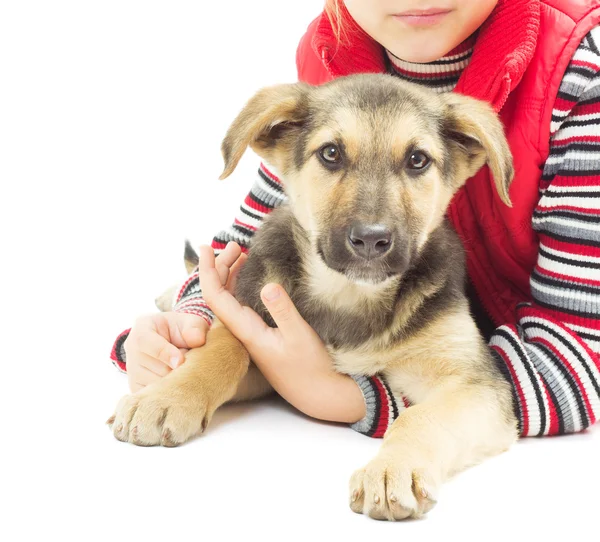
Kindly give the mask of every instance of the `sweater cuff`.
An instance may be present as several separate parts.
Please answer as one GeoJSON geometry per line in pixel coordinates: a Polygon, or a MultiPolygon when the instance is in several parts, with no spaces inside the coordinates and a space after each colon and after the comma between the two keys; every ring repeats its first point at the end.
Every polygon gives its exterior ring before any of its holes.
{"type": "Polygon", "coordinates": [[[196,268],[181,287],[174,300],[173,311],[181,313],[193,314],[201,317],[211,326],[215,316],[202,297],[202,291],[200,287],[198,273],[196,268]]]}
{"type": "Polygon", "coordinates": [[[114,343],[110,354],[110,358],[113,364],[122,372],[126,373],[126,356],[124,346],[125,341],[127,338],[131,330],[131,327],[122,332],[117,338],[114,343]]]}
{"type": "Polygon", "coordinates": [[[358,432],[374,438],[382,438],[387,430],[393,423],[400,413],[410,406],[409,402],[404,398],[394,396],[383,377],[377,376],[370,377],[362,376],[351,376],[361,389],[365,401],[366,413],[365,417],[361,420],[351,425],[351,428],[358,432]]]}

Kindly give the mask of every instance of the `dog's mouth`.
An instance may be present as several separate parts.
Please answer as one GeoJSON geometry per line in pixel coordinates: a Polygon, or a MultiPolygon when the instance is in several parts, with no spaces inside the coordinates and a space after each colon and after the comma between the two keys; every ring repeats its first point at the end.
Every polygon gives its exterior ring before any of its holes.
{"type": "Polygon", "coordinates": [[[318,240],[316,246],[318,255],[328,268],[343,275],[350,281],[360,285],[375,285],[380,284],[394,277],[401,277],[408,267],[408,257],[398,250],[392,251],[387,257],[368,259],[360,258],[353,255],[343,243],[342,246],[336,245],[331,249],[332,244],[318,240]]]}

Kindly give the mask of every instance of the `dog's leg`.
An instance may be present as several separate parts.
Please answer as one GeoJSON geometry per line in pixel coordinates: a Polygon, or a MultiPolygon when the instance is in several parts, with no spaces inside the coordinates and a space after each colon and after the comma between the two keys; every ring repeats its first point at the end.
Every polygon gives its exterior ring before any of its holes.
{"type": "MultiPolygon", "coordinates": [[[[192,349],[186,354],[184,363],[158,382],[122,399],[118,405],[114,416],[108,421],[112,423],[114,436],[118,439],[140,445],[151,445],[176,446],[203,432],[217,408],[234,397],[248,371],[250,361],[248,352],[238,340],[219,322],[215,321],[207,336],[207,342],[203,347],[192,349]]],[[[254,397],[251,383],[246,382],[243,392],[246,396],[254,397]]]]}
{"type": "Polygon", "coordinates": [[[365,467],[355,472],[350,481],[350,505],[353,511],[366,514],[377,519],[397,520],[424,515],[435,505],[440,484],[453,474],[488,457],[506,450],[517,439],[516,423],[513,417],[506,415],[504,389],[501,396],[491,385],[479,385],[475,383],[463,383],[462,385],[450,384],[440,387],[431,398],[404,411],[386,433],[382,446],[377,456],[365,467]]]}

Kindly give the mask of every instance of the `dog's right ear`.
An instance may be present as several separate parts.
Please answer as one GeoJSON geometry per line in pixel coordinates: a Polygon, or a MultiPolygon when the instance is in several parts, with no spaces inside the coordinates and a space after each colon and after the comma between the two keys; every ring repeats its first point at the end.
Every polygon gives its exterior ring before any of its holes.
{"type": "Polygon", "coordinates": [[[249,145],[259,156],[270,162],[273,158],[277,144],[286,134],[292,128],[302,123],[308,115],[307,97],[310,86],[302,83],[271,86],[260,90],[252,97],[230,126],[221,146],[222,153],[225,164],[220,180],[228,177],[234,170],[249,145]]]}

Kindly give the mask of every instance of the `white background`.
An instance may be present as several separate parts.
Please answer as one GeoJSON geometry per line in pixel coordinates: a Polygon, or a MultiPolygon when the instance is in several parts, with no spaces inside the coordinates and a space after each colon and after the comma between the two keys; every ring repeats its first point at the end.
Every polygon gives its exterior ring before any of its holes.
{"type": "Polygon", "coordinates": [[[0,540],[46,540],[360,540],[388,537],[394,540],[431,540],[457,536],[463,540],[558,539],[565,535],[597,540],[600,479],[600,430],[572,437],[521,441],[509,452],[459,476],[444,487],[439,504],[424,521],[388,524],[353,514],[346,503],[349,475],[374,456],[380,443],[345,428],[309,420],[277,400],[222,409],[204,436],[178,449],[140,448],[115,441],[104,423],[127,388],[125,379],[108,361],[113,339],[141,313],[154,311],[153,298],[173,282],[186,278],[182,260],[184,238],[206,243],[219,228],[228,224],[251,182],[258,161],[248,154],[234,176],[223,182],[216,181],[221,169],[220,141],[230,121],[255,90],[266,84],[295,81],[295,49],[302,32],[321,9],[321,0],[238,0],[225,2],[39,1],[13,0],[0,6],[0,138],[2,314],[1,427],[0,540]]]}

